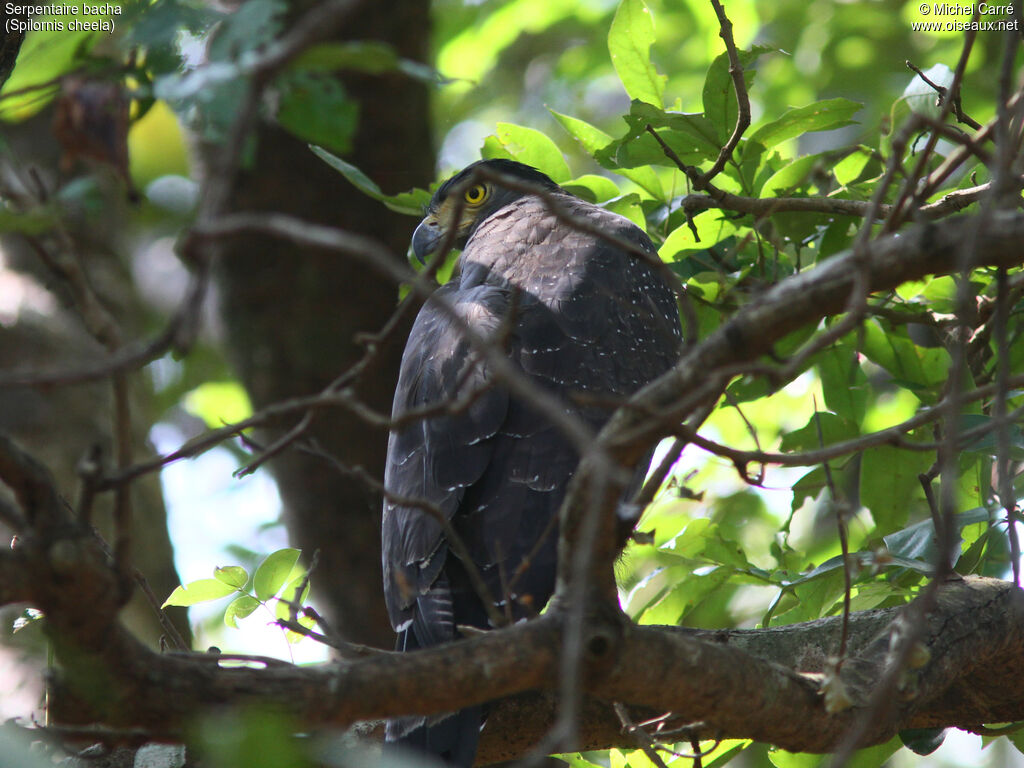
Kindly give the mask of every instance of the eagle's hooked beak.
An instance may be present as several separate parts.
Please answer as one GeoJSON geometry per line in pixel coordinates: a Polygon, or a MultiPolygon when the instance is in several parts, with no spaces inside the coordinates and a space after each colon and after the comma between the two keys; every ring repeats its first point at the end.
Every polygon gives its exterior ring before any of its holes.
{"type": "Polygon", "coordinates": [[[425,265],[428,256],[434,252],[443,236],[444,231],[437,220],[433,215],[429,215],[417,226],[412,238],[412,249],[416,258],[421,264],[425,265]]]}

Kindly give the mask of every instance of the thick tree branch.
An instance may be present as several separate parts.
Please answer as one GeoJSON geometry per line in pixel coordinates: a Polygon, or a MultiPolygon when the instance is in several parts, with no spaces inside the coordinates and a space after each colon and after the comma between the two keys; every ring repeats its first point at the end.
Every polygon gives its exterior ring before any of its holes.
{"type": "MultiPolygon", "coordinates": [[[[756,362],[760,356],[771,353],[774,344],[791,332],[845,310],[859,280],[866,281],[865,289],[870,292],[889,290],[902,283],[931,274],[945,274],[962,269],[962,256],[970,241],[979,265],[1010,267],[1021,264],[1024,258],[1019,245],[1024,237],[1024,216],[1013,212],[997,212],[988,217],[986,227],[978,231],[979,216],[960,216],[933,223],[921,224],[865,244],[861,250],[849,250],[813,268],[781,282],[752,301],[697,346],[687,350],[674,368],[635,394],[629,407],[620,408],[600,433],[598,444],[608,449],[618,465],[633,466],[665,436],[673,433],[669,425],[681,423],[701,404],[719,399],[732,377],[756,362]]],[[[619,547],[615,523],[616,496],[606,493],[601,500],[589,498],[589,490],[602,480],[602,470],[584,456],[562,508],[560,554],[575,551],[585,515],[597,514],[603,522],[590,579],[593,584],[606,581],[619,547]]],[[[555,594],[564,594],[570,579],[569,559],[560,557],[559,583],[555,594]]]]}

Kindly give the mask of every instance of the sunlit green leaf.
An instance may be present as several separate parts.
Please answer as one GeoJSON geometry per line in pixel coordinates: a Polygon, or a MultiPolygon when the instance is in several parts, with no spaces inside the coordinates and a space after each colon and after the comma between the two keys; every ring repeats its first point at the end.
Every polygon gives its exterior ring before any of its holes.
{"type": "Polygon", "coordinates": [[[567,764],[572,768],[603,768],[602,763],[594,763],[587,759],[580,753],[573,753],[569,754],[557,754],[550,756],[567,764]]]}
{"type": "Polygon", "coordinates": [[[718,567],[699,574],[690,573],[684,576],[680,572],[675,574],[676,579],[653,603],[643,610],[638,619],[640,623],[659,625],[678,625],[688,613],[698,606],[727,582],[732,574],[732,569],[725,567],[718,567]]]}
{"type": "Polygon", "coordinates": [[[833,166],[833,172],[838,182],[844,186],[855,181],[860,177],[872,156],[873,152],[869,147],[858,145],[851,153],[833,166]]]}
{"type": "Polygon", "coordinates": [[[253,588],[257,597],[261,600],[266,600],[276,595],[288,578],[300,555],[300,550],[292,548],[284,548],[269,555],[260,565],[255,572],[253,580],[253,588]]]}
{"type": "MultiPolygon", "coordinates": [[[[15,122],[27,119],[51,102],[57,91],[56,79],[79,66],[93,44],[101,38],[96,33],[67,30],[58,34],[30,33],[26,37],[20,51],[16,66],[0,92],[0,120],[15,122]]],[[[34,19],[41,22],[56,19],[46,15],[37,15],[34,19]]]]}
{"type": "Polygon", "coordinates": [[[521,162],[536,168],[551,177],[558,184],[571,178],[571,173],[561,152],[551,139],[541,132],[534,129],[509,123],[497,123],[496,136],[503,152],[499,155],[493,152],[494,143],[485,143],[484,152],[485,157],[501,156],[521,162]]]}
{"type": "Polygon", "coordinates": [[[596,127],[580,119],[559,113],[553,110],[549,110],[554,117],[565,130],[578,141],[584,150],[592,155],[605,147],[613,141],[613,137],[596,127]]]}
{"type": "Polygon", "coordinates": [[[234,587],[217,579],[210,578],[195,581],[176,587],[161,607],[174,606],[189,606],[222,598],[237,591],[234,587]]]}
{"type": "Polygon", "coordinates": [[[227,606],[224,617],[224,623],[228,626],[234,628],[238,628],[237,620],[246,618],[254,612],[262,604],[250,595],[240,595],[227,606]]]}
{"type": "MultiPolygon", "coordinates": [[[[876,768],[885,764],[887,759],[899,749],[901,745],[899,738],[894,738],[885,743],[855,751],[847,758],[846,765],[856,768],[876,768]]],[[[772,749],[767,753],[774,768],[813,768],[830,764],[833,757],[826,755],[803,753],[792,753],[779,749],[772,749]]]]}
{"type": "Polygon", "coordinates": [[[579,142],[586,152],[593,156],[605,167],[632,181],[649,193],[654,199],[665,200],[665,194],[661,183],[653,169],[643,166],[633,169],[618,168],[615,163],[607,160],[602,162],[599,154],[616,141],[610,135],[582,120],[558,113],[553,110],[549,110],[562,127],[579,142]]]}
{"type": "Polygon", "coordinates": [[[631,193],[607,202],[604,207],[629,219],[635,224],[642,229],[646,229],[646,219],[642,208],[640,204],[640,199],[638,195],[631,193]]]}
{"type": "Polygon", "coordinates": [[[706,159],[716,158],[719,150],[714,128],[710,121],[703,115],[663,110],[657,107],[639,100],[633,100],[628,121],[639,133],[647,124],[658,129],[670,129],[667,133],[658,133],[664,137],[672,137],[676,146],[691,146],[693,151],[701,154],[706,159]]]}
{"type": "MultiPolygon", "coordinates": [[[[704,758],[703,763],[706,768],[723,768],[727,765],[743,751],[755,743],[751,740],[739,740],[731,739],[720,741],[704,758]]],[[[705,749],[702,743],[701,748],[705,749]]]]}
{"type": "Polygon", "coordinates": [[[564,189],[582,198],[594,203],[601,203],[619,195],[620,191],[613,181],[605,177],[592,174],[587,174],[560,184],[564,189]]]}
{"type": "Polygon", "coordinates": [[[214,577],[218,580],[234,588],[239,589],[244,588],[248,580],[248,574],[245,569],[239,566],[228,566],[224,567],[217,567],[214,571],[214,577]]]}
{"type": "Polygon", "coordinates": [[[768,750],[768,757],[772,765],[776,768],[816,768],[826,762],[827,756],[804,753],[793,753],[777,748],[773,748],[768,750]]]}
{"type": "Polygon", "coordinates": [[[807,155],[799,158],[780,169],[765,181],[760,191],[760,195],[764,197],[781,196],[787,195],[798,189],[806,186],[816,166],[823,162],[822,155],[807,155]]]}
{"type": "Polygon", "coordinates": [[[791,109],[776,119],[762,125],[749,136],[750,140],[757,142],[765,147],[770,148],[783,141],[809,132],[827,130],[850,125],[852,117],[862,108],[861,104],[842,98],[838,98],[817,102],[803,107],[791,109]]]}
{"type": "MultiPolygon", "coordinates": [[[[315,630],[316,626],[316,621],[311,616],[300,615],[297,620],[298,625],[310,630],[315,630]]],[[[298,643],[305,639],[307,635],[301,632],[297,632],[293,630],[287,630],[285,634],[289,643],[298,643]]]]}
{"type": "Polygon", "coordinates": [[[609,30],[608,45],[612,62],[627,93],[631,98],[661,106],[666,77],[658,73],[650,58],[650,47],[655,41],[654,21],[644,0],[621,0],[609,30]]]}
{"type": "Polygon", "coordinates": [[[225,424],[240,421],[252,415],[252,410],[246,391],[239,382],[228,381],[224,382],[206,382],[185,395],[183,402],[186,410],[193,415],[199,417],[211,428],[221,427],[225,424]]]}

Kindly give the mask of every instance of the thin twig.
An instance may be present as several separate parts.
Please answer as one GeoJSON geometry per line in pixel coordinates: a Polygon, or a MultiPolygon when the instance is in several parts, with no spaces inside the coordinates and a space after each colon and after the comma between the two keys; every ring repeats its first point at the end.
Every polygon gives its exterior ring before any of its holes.
{"type": "Polygon", "coordinates": [[[736,123],[730,137],[721,150],[714,164],[701,178],[703,184],[708,184],[725,166],[749,125],[751,118],[749,98],[747,93],[743,70],[732,31],[733,26],[719,0],[710,0],[718,19],[721,37],[725,44],[728,57],[730,62],[729,71],[731,77],[738,106],[736,123]]]}
{"type": "MultiPolygon", "coordinates": [[[[849,545],[846,519],[850,506],[846,498],[838,494],[829,462],[824,462],[822,466],[826,477],[826,482],[833,505],[833,511],[835,515],[843,562],[844,587],[843,608],[839,646],[836,655],[835,673],[841,669],[847,653],[852,589],[852,565],[849,555],[849,545]]],[[[813,400],[814,410],[814,421],[819,447],[823,447],[824,441],[816,396],[813,400]]]]}
{"type": "MultiPolygon", "coordinates": [[[[959,87],[953,94],[952,100],[953,104],[952,111],[958,121],[969,126],[972,129],[977,130],[981,128],[981,124],[963,112],[959,87]]],[[[937,92],[938,96],[937,104],[941,105],[948,96],[949,92],[948,89],[935,83],[927,77],[923,71],[909,60],[904,61],[908,68],[915,72],[920,79],[937,92]]]]}

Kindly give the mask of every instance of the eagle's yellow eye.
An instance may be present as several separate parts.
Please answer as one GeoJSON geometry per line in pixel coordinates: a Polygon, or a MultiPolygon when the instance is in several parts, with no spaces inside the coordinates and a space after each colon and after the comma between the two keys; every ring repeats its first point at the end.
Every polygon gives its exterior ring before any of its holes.
{"type": "Polygon", "coordinates": [[[466,202],[472,205],[479,205],[488,197],[488,189],[483,185],[477,184],[467,189],[464,194],[464,198],[466,202]]]}

